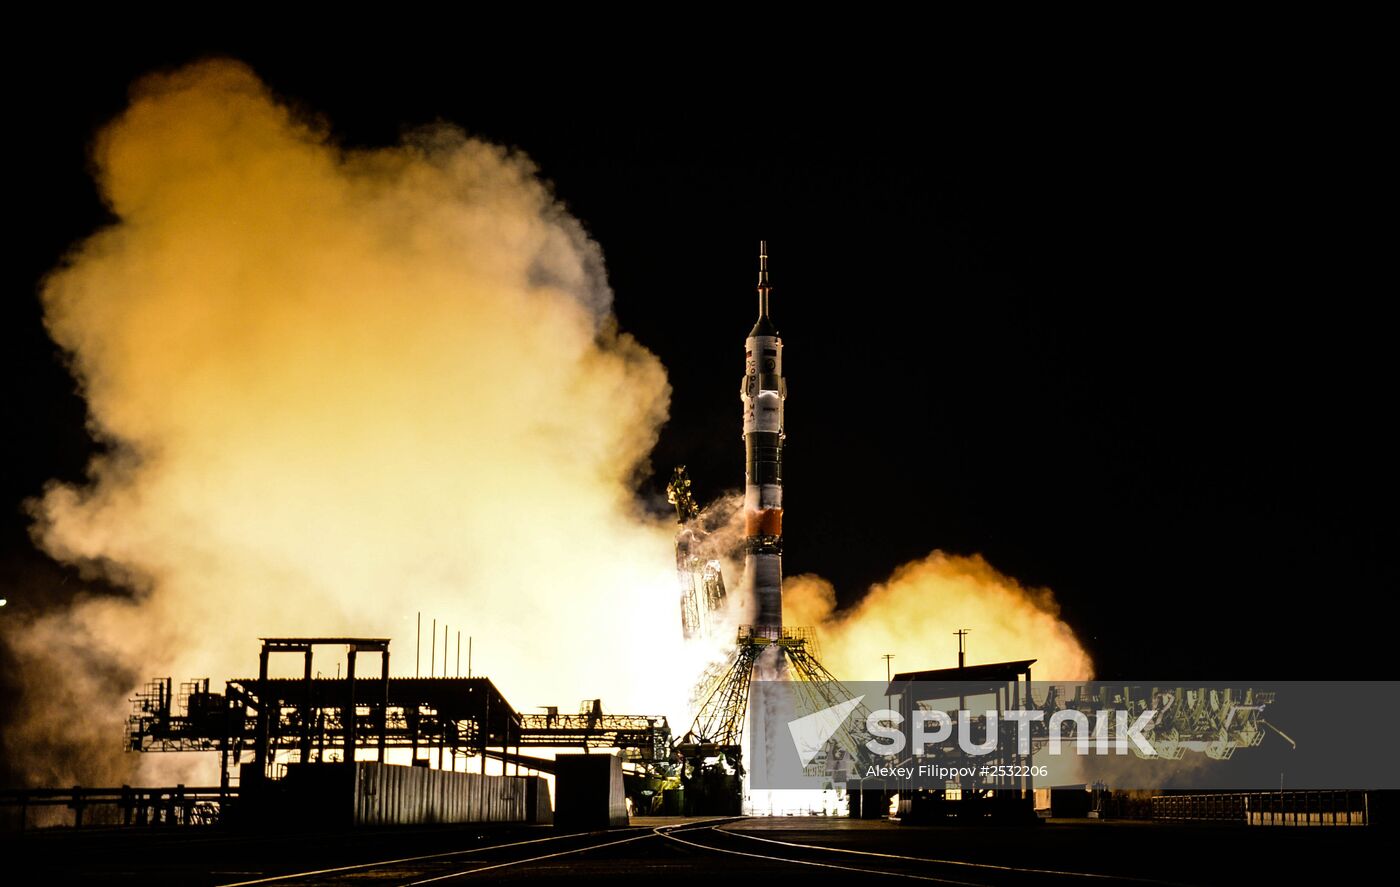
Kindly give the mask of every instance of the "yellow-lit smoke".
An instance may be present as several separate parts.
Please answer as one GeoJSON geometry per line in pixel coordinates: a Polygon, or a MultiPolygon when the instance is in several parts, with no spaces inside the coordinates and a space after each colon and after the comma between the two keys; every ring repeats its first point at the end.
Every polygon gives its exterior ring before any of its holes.
{"type": "MultiPolygon", "coordinates": [[[[140,82],[126,111],[99,134],[94,168],[116,222],[80,244],[42,287],[47,328],[71,355],[95,432],[113,451],[92,464],[87,484],[52,486],[33,504],[41,547],[138,589],[132,599],[92,598],[37,624],[17,645],[29,680],[79,687],[87,659],[111,659],[138,676],[244,676],[256,672],[258,636],[349,634],[392,637],[396,675],[414,673],[415,610],[453,626],[448,670],[456,672],[456,629],[475,637],[475,663],[521,709],[602,695],[609,710],[647,712],[686,698],[694,666],[660,654],[680,641],[670,522],[639,514],[632,488],[668,410],[669,387],[660,361],[614,325],[600,251],[541,183],[528,159],[445,126],[413,134],[395,148],[347,152],[280,102],[241,63],[210,61],[140,82]]],[[[45,781],[103,777],[97,761],[62,759],[72,721],[73,708],[52,721],[31,717],[11,748],[36,748],[32,769],[45,781]]],[[[104,748],[118,748],[121,696],[84,707],[104,748]]],[[[332,675],[344,648],[330,650],[319,668],[332,675]]]]}
{"type": "MultiPolygon", "coordinates": [[[[115,222],[78,245],[42,287],[47,326],[71,358],[97,436],[109,446],[82,485],[54,484],[33,504],[36,540],[47,552],[133,590],[129,597],[93,596],[37,621],[13,641],[33,703],[11,729],[9,747],[37,783],[64,784],[141,778],[119,751],[124,695],[147,676],[227,678],[255,673],[259,636],[344,634],[391,637],[396,674],[413,674],[415,611],[453,625],[448,670],[456,672],[456,629],[474,637],[474,671],[489,675],[519,709],[602,695],[609,710],[667,714],[681,733],[690,688],[711,651],[681,645],[670,521],[640,511],[634,489],[667,411],[669,388],[660,361],[615,326],[600,251],[551,196],[527,159],[444,126],[410,135],[396,148],[348,151],[274,98],[244,65],[213,60],[141,82],[127,110],[100,133],[93,164],[115,222]]],[[[821,627],[826,666],[843,678],[879,677],[885,652],[912,669],[952,663],[951,631],[971,627],[973,662],[1036,656],[1041,677],[1086,677],[1089,663],[1044,596],[1022,588],[981,561],[937,556],[902,568],[851,612],[832,614],[830,587],[810,577],[788,581],[788,623],[821,627]]],[[[329,650],[318,668],[332,675],[343,650],[329,650]]]]}
{"type": "Polygon", "coordinates": [[[823,665],[843,680],[882,680],[885,676],[884,654],[894,654],[894,672],[957,667],[957,630],[969,628],[967,665],[1036,658],[1032,676],[1038,679],[1089,679],[1093,666],[1068,625],[1058,618],[1058,609],[1049,590],[1028,588],[995,570],[980,556],[964,557],[935,552],[923,559],[900,566],[886,582],[875,585],[854,608],[837,613],[833,586],[817,576],[803,575],[784,580],[784,620],[787,625],[817,627],[823,665]]]}

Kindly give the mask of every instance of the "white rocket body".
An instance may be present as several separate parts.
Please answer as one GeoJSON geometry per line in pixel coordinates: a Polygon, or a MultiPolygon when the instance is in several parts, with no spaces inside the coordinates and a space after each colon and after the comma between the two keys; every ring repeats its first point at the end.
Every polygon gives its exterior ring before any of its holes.
{"type": "Polygon", "coordinates": [[[745,374],[741,386],[746,463],[745,509],[746,528],[745,587],[751,593],[754,608],[753,623],[756,628],[778,630],[782,625],[782,524],[783,508],[782,453],[784,438],[784,405],[786,389],[782,366],[782,341],[769,316],[766,243],[761,247],[759,292],[761,313],[745,344],[745,374]]]}

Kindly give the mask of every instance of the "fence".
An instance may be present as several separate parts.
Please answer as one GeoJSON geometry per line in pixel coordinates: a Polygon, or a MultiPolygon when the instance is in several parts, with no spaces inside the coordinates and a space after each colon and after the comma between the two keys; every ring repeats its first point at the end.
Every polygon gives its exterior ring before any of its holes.
{"type": "Polygon", "coordinates": [[[1151,799],[1153,820],[1171,821],[1232,822],[1258,826],[1361,826],[1370,824],[1369,793],[1364,791],[1324,791],[1320,790],[1177,795],[1156,796],[1151,799]]]}
{"type": "Polygon", "coordinates": [[[55,825],[68,818],[67,814],[52,816],[61,807],[72,811],[70,824],[76,828],[92,825],[152,826],[209,825],[219,820],[227,804],[237,796],[237,789],[177,786],[170,787],[85,787],[0,790],[0,807],[6,811],[1,819],[9,829],[20,830],[37,825],[55,825]]]}

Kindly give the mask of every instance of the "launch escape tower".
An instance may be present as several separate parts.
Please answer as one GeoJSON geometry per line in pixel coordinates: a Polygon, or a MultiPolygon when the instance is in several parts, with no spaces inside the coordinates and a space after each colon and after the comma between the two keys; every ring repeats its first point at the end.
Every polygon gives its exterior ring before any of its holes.
{"type": "MultiPolygon", "coordinates": [[[[803,628],[784,628],[782,619],[783,469],[785,378],[783,373],[781,337],[770,316],[770,292],[766,241],[760,243],[757,320],[745,341],[745,373],[740,385],[746,462],[744,508],[744,572],[740,600],[750,607],[751,625],[741,626],[727,659],[707,672],[696,687],[697,714],[689,731],[676,746],[693,813],[739,813],[742,773],[742,736],[749,705],[749,688],[756,669],[760,678],[795,681],[802,708],[812,712],[846,701],[833,677],[817,660],[814,631],[803,628]]],[[[690,491],[690,481],[683,466],[677,468],[667,488],[669,501],[676,507],[679,526],[676,543],[683,627],[686,638],[707,637],[717,630],[712,619],[726,604],[723,579],[698,518],[699,510],[690,491]]]]}

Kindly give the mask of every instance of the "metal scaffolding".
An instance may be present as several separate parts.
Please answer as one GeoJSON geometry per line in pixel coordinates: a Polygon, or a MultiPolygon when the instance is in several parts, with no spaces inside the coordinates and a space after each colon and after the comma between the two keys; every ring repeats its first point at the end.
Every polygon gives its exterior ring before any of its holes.
{"type": "Polygon", "coordinates": [[[383,761],[387,749],[408,749],[415,764],[453,768],[459,755],[491,757],[536,770],[549,770],[549,760],[520,755],[520,748],[617,748],[629,762],[665,761],[669,756],[670,729],[665,716],[604,715],[601,700],[588,700],[579,715],[523,715],[515,711],[488,678],[388,678],[388,640],[378,639],[328,638],[265,639],[258,677],[228,679],[223,694],[212,692],[208,678],[182,683],[177,695],[169,678],[152,680],[135,696],[127,725],[127,749],[144,752],[220,752],[223,786],[233,780],[280,778],[287,763],[308,764],[350,760],[373,748],[375,760],[383,761]],[[349,648],[345,678],[316,677],[312,667],[312,647],[343,645],[349,648]],[[281,651],[304,655],[302,678],[269,678],[268,657],[281,651]],[[380,652],[383,658],[380,678],[354,676],[357,652],[380,652]],[[242,762],[251,753],[251,766],[242,762]]]}
{"type": "MultiPolygon", "coordinates": [[[[756,668],[775,679],[790,681],[795,703],[794,716],[809,714],[850,701],[852,697],[820,661],[814,630],[807,628],[764,629],[746,625],[738,630],[734,647],[727,661],[701,682],[698,710],[692,725],[675,749],[682,764],[682,780],[692,782],[712,779],[717,769],[734,776],[743,776],[742,737],[750,706],[750,688],[756,668]]],[[[848,761],[867,757],[867,751],[859,742],[859,731],[840,731],[830,740],[834,747],[822,750],[807,767],[810,775],[829,775],[838,747],[848,761]]],[[[858,723],[863,724],[869,713],[864,705],[857,705],[858,723]]]]}
{"type": "Polygon", "coordinates": [[[677,574],[680,590],[680,603],[683,634],[686,638],[708,637],[712,630],[712,615],[724,607],[727,595],[720,562],[713,551],[706,532],[699,522],[700,509],[691,492],[691,482],[683,465],[675,468],[666,489],[668,500],[675,508],[678,527],[675,543],[677,574]]]}

